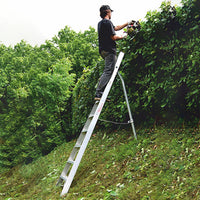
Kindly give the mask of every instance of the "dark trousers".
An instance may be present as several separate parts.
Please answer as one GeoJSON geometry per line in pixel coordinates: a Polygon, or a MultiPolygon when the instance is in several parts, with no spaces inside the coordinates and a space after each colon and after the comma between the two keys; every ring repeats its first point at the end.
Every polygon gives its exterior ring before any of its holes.
{"type": "Polygon", "coordinates": [[[113,72],[117,58],[116,54],[115,54],[108,52],[103,51],[102,50],[101,55],[104,58],[105,62],[105,67],[103,73],[100,78],[96,91],[96,95],[94,96],[98,97],[101,97],[107,84],[109,81],[113,72]]]}

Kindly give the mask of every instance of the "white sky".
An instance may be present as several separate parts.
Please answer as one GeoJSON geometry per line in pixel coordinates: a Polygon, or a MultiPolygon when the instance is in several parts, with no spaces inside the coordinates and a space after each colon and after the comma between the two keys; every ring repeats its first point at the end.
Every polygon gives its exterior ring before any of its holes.
{"type": "MultiPolygon", "coordinates": [[[[39,45],[50,39],[54,36],[67,25],[77,32],[87,30],[90,26],[96,28],[98,21],[100,21],[99,11],[100,5],[109,5],[114,11],[112,14],[112,21],[115,25],[119,25],[133,19],[136,20],[143,19],[148,11],[158,10],[161,4],[165,0],[69,0],[0,0],[0,42],[7,46],[19,43],[22,39],[32,45],[39,45]]],[[[180,5],[181,0],[171,0],[172,5],[180,5]]]]}

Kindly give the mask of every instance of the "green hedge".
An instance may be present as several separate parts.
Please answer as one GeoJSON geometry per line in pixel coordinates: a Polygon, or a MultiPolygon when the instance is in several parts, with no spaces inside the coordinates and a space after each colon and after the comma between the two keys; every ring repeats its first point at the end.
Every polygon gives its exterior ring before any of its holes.
{"type": "MultiPolygon", "coordinates": [[[[151,124],[168,122],[179,125],[185,122],[188,124],[196,125],[200,118],[200,70],[199,66],[200,62],[200,53],[199,48],[200,44],[199,23],[200,18],[199,13],[199,2],[193,0],[182,1],[183,6],[175,8],[171,6],[169,2],[163,2],[161,6],[161,11],[149,11],[146,16],[146,21],[141,22],[142,28],[140,32],[136,35],[134,39],[129,38],[124,41],[120,41],[118,47],[119,51],[125,52],[125,56],[122,66],[120,70],[125,80],[131,106],[135,120],[137,124],[151,124]]],[[[82,126],[87,118],[87,114],[92,107],[91,98],[91,94],[94,95],[94,87],[98,79],[92,80],[96,75],[97,71],[95,70],[84,74],[74,93],[76,100],[74,103],[73,115],[77,115],[73,119],[73,123],[76,127],[80,122],[82,126]]],[[[127,111],[124,98],[120,80],[117,78],[111,90],[110,96],[113,101],[104,107],[101,117],[109,120],[122,122],[128,119],[127,111]]]]}

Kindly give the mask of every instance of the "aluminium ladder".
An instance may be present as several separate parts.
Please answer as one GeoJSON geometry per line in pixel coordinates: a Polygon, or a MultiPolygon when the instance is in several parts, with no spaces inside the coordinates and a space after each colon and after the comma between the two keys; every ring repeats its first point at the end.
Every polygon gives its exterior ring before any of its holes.
{"type": "Polygon", "coordinates": [[[96,101],[88,118],[81,132],[80,136],[79,136],[75,145],[61,174],[57,183],[57,185],[61,184],[64,180],[64,184],[63,189],[61,193],[61,197],[68,193],[68,191],[70,187],[79,165],[84,153],[89,141],[96,124],[103,107],[105,103],[107,97],[115,78],[117,74],[119,75],[122,82],[123,87],[127,104],[129,112],[130,119],[130,123],[131,123],[135,138],[137,139],[132,117],[126,93],[125,86],[123,80],[121,76],[118,72],[119,67],[123,58],[124,54],[123,52],[120,52],[112,75],[108,83],[100,100],[101,101],[96,101]]]}

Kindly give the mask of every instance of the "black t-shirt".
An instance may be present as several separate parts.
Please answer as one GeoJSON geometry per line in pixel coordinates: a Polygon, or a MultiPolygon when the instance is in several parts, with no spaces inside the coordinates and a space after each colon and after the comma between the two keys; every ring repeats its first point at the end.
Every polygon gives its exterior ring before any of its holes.
{"type": "Polygon", "coordinates": [[[98,31],[99,47],[99,52],[103,51],[102,50],[110,52],[116,54],[116,42],[111,39],[111,36],[116,34],[114,28],[114,26],[110,20],[106,19],[102,19],[98,24],[98,31]]]}

